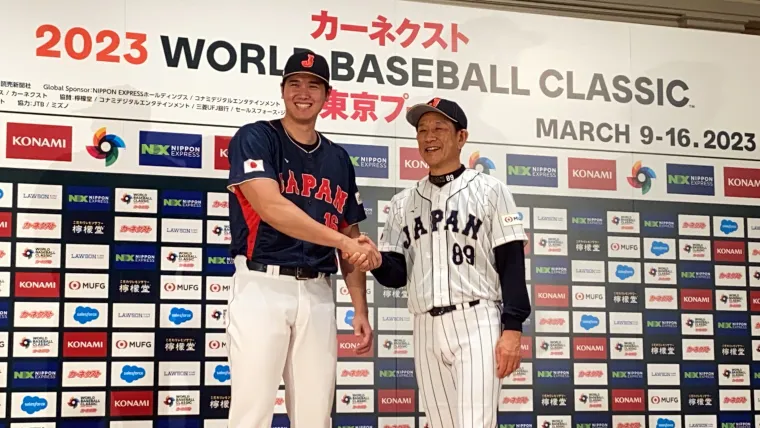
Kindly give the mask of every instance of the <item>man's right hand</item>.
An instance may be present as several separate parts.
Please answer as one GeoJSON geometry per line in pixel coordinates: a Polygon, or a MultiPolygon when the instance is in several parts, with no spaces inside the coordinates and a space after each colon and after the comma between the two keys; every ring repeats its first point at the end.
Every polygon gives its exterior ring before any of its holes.
{"type": "Polygon", "coordinates": [[[361,236],[357,238],[350,238],[346,237],[342,246],[339,250],[341,251],[343,259],[347,259],[353,266],[379,266],[381,262],[381,257],[379,252],[370,239],[365,236],[361,236]]]}
{"type": "Polygon", "coordinates": [[[373,241],[365,234],[358,238],[359,244],[368,245],[374,250],[373,257],[369,256],[367,258],[360,253],[349,254],[351,253],[343,253],[343,258],[348,260],[352,265],[359,267],[361,271],[366,272],[379,267],[382,263],[382,258],[373,241]]]}

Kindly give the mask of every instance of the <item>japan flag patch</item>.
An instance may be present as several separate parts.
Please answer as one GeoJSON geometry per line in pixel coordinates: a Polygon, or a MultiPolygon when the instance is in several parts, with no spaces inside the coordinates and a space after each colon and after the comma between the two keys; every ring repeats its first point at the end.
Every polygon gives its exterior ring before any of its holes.
{"type": "Polygon", "coordinates": [[[264,164],[262,160],[246,160],[244,163],[244,172],[245,174],[253,172],[261,172],[265,171],[264,164]]]}

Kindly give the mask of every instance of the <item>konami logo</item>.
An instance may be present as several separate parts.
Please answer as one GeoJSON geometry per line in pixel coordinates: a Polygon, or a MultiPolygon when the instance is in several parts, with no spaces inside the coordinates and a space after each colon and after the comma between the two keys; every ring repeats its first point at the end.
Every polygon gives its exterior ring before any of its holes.
{"type": "Polygon", "coordinates": [[[12,216],[11,212],[0,212],[0,238],[7,238],[11,237],[12,227],[12,216]]]}
{"type": "Polygon", "coordinates": [[[760,198],[760,169],[748,168],[724,167],[724,190],[725,196],[731,197],[760,198]]]}
{"type": "Polygon", "coordinates": [[[531,359],[533,356],[533,343],[531,337],[521,336],[521,358],[526,359],[531,359]]]}
{"type": "Polygon", "coordinates": [[[578,189],[606,190],[615,191],[617,182],[616,177],[616,160],[577,158],[568,158],[568,187],[578,189]]]}
{"type": "Polygon", "coordinates": [[[542,285],[534,285],[535,293],[535,306],[552,307],[568,307],[569,303],[568,286],[542,285]]]}
{"type": "MultiPolygon", "coordinates": [[[[361,341],[361,337],[354,336],[353,334],[337,334],[337,342],[338,350],[337,348],[338,357],[342,357],[347,358],[352,357],[356,358],[361,356],[356,353],[356,349],[357,349],[361,341]]],[[[371,349],[368,354],[373,355],[374,345],[374,341],[371,349]]]]}
{"type": "Polygon", "coordinates": [[[415,411],[415,391],[410,389],[404,390],[397,390],[378,390],[378,411],[382,413],[409,413],[415,411]]]}
{"type": "Polygon", "coordinates": [[[230,166],[228,156],[228,148],[232,137],[222,136],[215,136],[214,161],[214,166],[216,170],[229,170],[230,166]]]}
{"type": "Polygon", "coordinates": [[[29,298],[60,298],[60,274],[55,272],[42,272],[38,273],[24,272],[17,272],[15,279],[15,296],[29,298]]]}
{"type": "Polygon", "coordinates": [[[72,126],[16,123],[7,122],[6,157],[14,159],[46,160],[51,161],[72,162],[72,126]]]}
{"type": "Polygon", "coordinates": [[[418,149],[416,148],[401,147],[399,150],[399,157],[401,162],[400,169],[400,179],[405,180],[418,180],[425,176],[429,172],[429,167],[422,159],[418,149]]]}
{"type": "Polygon", "coordinates": [[[760,312],[760,291],[750,291],[750,311],[754,313],[756,312],[760,312]]]}
{"type": "Polygon", "coordinates": [[[582,337],[575,337],[573,340],[573,359],[607,359],[607,339],[602,337],[598,338],[582,337]]]}
{"type": "Polygon", "coordinates": [[[713,297],[712,290],[706,289],[681,289],[681,310],[691,310],[708,311],[712,310],[712,303],[713,297]]]}
{"type": "Polygon", "coordinates": [[[638,389],[612,389],[612,411],[615,412],[641,411],[641,412],[645,411],[645,405],[644,390],[638,389]]]}
{"type": "Polygon", "coordinates": [[[745,262],[745,245],[744,241],[714,241],[714,259],[718,262],[734,262],[741,263],[745,262]]]}
{"type": "Polygon", "coordinates": [[[110,402],[110,416],[153,416],[153,391],[111,391],[110,402]]]}
{"type": "Polygon", "coordinates": [[[95,357],[99,358],[106,357],[107,351],[107,332],[64,332],[64,337],[63,357],[95,357]]]}

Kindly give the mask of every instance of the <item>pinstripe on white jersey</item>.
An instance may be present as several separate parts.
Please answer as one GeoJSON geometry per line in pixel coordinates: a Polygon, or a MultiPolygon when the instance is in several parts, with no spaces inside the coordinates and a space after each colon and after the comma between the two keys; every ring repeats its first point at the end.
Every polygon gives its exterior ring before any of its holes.
{"type": "Polygon", "coordinates": [[[393,196],[390,203],[390,211],[378,245],[380,251],[395,252],[405,256],[407,268],[408,306],[411,313],[418,314],[424,313],[435,307],[443,307],[479,300],[502,301],[500,282],[495,267],[494,248],[508,242],[519,240],[528,241],[513,196],[505,184],[493,177],[468,168],[458,177],[440,187],[429,182],[427,176],[412,187],[393,196]]]}

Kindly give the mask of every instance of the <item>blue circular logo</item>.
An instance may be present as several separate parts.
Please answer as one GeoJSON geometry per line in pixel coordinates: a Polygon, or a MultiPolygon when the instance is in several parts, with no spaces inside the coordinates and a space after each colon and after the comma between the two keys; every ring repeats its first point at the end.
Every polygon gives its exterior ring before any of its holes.
{"type": "Polygon", "coordinates": [[[2,189],[0,189],[0,199],[2,199],[4,195],[4,193],[2,189]]]}

